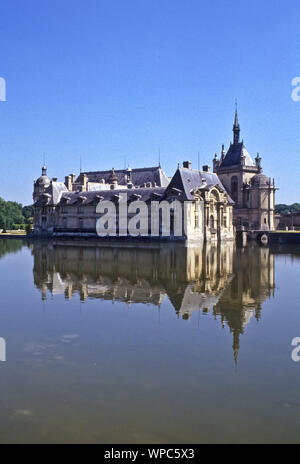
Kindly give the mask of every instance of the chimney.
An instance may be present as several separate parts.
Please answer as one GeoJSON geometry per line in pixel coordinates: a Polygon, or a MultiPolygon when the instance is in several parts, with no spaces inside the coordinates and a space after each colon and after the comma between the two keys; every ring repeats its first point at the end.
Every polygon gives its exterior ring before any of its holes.
{"type": "Polygon", "coordinates": [[[210,166],[208,165],[203,165],[202,170],[205,172],[210,172],[210,166]]]}
{"type": "Polygon", "coordinates": [[[183,168],[191,169],[191,161],[184,161],[183,164],[183,168]]]}
{"type": "Polygon", "coordinates": [[[65,176],[65,184],[68,190],[70,191],[72,190],[72,186],[71,177],[69,174],[69,176],[65,176]]]}
{"type": "Polygon", "coordinates": [[[87,189],[88,177],[86,173],[84,173],[83,176],[83,180],[82,191],[87,191],[87,189]]]}

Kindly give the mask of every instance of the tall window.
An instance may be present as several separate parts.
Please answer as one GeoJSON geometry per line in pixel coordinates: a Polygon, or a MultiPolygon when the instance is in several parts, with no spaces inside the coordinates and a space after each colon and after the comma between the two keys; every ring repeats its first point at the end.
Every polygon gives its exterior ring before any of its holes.
{"type": "Polygon", "coordinates": [[[233,200],[233,201],[237,202],[238,200],[238,180],[236,176],[233,176],[231,180],[231,196],[233,200]]]}
{"type": "Polygon", "coordinates": [[[174,212],[173,208],[170,212],[170,232],[173,236],[174,232],[174,212]]]}
{"type": "Polygon", "coordinates": [[[199,228],[199,215],[197,210],[195,213],[195,229],[198,228],[199,228]]]}

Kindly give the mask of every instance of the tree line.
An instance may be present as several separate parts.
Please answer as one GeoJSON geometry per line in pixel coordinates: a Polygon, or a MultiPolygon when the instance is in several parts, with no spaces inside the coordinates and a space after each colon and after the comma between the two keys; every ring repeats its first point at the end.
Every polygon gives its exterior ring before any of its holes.
{"type": "Polygon", "coordinates": [[[14,230],[23,229],[28,230],[32,227],[33,219],[33,205],[24,206],[20,203],[12,201],[6,201],[0,197],[0,228],[4,232],[7,230],[14,230]]]}
{"type": "Polygon", "coordinates": [[[300,212],[300,204],[298,203],[294,203],[290,205],[283,204],[279,204],[275,205],[275,211],[276,213],[285,214],[291,213],[300,212]]]}

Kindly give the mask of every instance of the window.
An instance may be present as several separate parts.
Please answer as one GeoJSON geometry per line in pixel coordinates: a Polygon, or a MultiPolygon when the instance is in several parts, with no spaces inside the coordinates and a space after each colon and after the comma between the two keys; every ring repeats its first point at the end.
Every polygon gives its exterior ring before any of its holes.
{"type": "Polygon", "coordinates": [[[196,228],[194,229],[199,228],[199,215],[197,211],[195,213],[195,222],[194,226],[196,228]]]}
{"type": "Polygon", "coordinates": [[[173,208],[170,212],[170,233],[173,234],[174,234],[174,220],[175,222],[174,215],[174,211],[173,208]]]}
{"type": "Polygon", "coordinates": [[[233,200],[233,201],[237,202],[238,200],[238,180],[236,176],[233,176],[231,180],[231,196],[233,200]]]}
{"type": "Polygon", "coordinates": [[[210,226],[213,230],[214,226],[214,217],[212,214],[210,217],[210,226]]]}

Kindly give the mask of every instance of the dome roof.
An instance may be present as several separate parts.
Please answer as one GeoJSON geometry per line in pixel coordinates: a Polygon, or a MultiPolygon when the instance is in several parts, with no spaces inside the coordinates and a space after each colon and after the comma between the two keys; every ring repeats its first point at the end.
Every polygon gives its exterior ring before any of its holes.
{"type": "Polygon", "coordinates": [[[46,188],[47,187],[49,186],[51,182],[49,177],[47,175],[47,170],[46,166],[43,166],[42,169],[42,174],[37,180],[35,183],[35,185],[46,188]]]}
{"type": "Polygon", "coordinates": [[[262,174],[258,174],[253,177],[252,177],[251,181],[251,185],[254,186],[259,186],[257,187],[265,186],[269,186],[270,184],[270,179],[265,175],[261,173],[262,174]]]}
{"type": "Polygon", "coordinates": [[[36,182],[40,185],[45,185],[43,186],[48,185],[46,186],[50,185],[50,180],[48,176],[40,176],[37,180],[36,182]]]}

